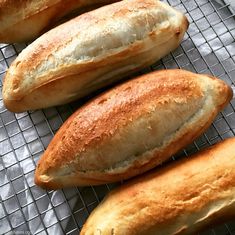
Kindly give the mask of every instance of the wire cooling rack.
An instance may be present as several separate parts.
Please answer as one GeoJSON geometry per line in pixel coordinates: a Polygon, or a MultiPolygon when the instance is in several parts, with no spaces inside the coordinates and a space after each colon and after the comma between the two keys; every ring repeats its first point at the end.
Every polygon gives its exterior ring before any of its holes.
{"type": "MultiPolygon", "coordinates": [[[[36,163],[51,140],[54,134],[74,110],[78,106],[83,102],[57,107],[18,114],[14,114],[7,111],[3,104],[0,92],[0,221],[0,234],[78,234],[87,217],[115,184],[95,187],[73,188],[56,191],[45,191],[35,186],[33,179],[36,163]]],[[[235,19],[230,5],[220,0],[168,0],[169,4],[179,9],[186,14],[190,22],[190,27],[180,47],[159,62],[143,71],[147,72],[151,70],[169,68],[181,68],[195,72],[212,74],[222,79],[234,88],[235,76],[235,19]]],[[[180,153],[173,158],[186,156],[228,137],[235,136],[235,99],[233,99],[227,107],[219,114],[207,132],[180,153]]],[[[2,86],[2,80],[7,69],[16,56],[27,45],[23,44],[16,44],[10,45],[0,44],[0,90],[2,86]]],[[[235,219],[211,230],[201,233],[206,235],[235,235],[235,219]]]]}

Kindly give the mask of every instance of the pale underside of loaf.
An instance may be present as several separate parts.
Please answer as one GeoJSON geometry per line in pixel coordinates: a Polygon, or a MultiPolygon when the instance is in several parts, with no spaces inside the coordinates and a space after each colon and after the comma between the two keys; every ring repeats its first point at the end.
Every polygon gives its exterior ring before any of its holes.
{"type": "Polygon", "coordinates": [[[181,13],[175,10],[169,6],[157,0],[129,0],[110,5],[80,16],[50,31],[38,39],[22,52],[12,65],[9,70],[6,76],[3,89],[3,95],[6,106],[11,110],[19,112],[26,108],[31,109],[40,108],[43,104],[40,98],[43,96],[46,91],[49,93],[47,101],[44,105],[50,106],[65,103],[85,95],[130,73],[146,66],[160,59],[178,46],[188,26],[187,18],[181,13]],[[54,86],[59,88],[51,91],[50,86],[54,86]],[[63,84],[73,84],[63,86],[63,84]],[[58,94],[59,89],[62,93],[58,94]]]}
{"type": "Polygon", "coordinates": [[[1,30],[0,35],[0,41],[2,42],[9,43],[32,40],[51,27],[59,20],[63,17],[75,11],[79,14],[79,11],[91,5],[102,5],[102,4],[115,2],[115,0],[68,0],[64,1],[58,0],[40,0],[42,1],[34,0],[20,1],[4,0],[0,0],[0,26],[1,30]]]}
{"type": "Polygon", "coordinates": [[[44,187],[63,187],[77,185],[99,184],[126,179],[152,168],[166,160],[173,154],[191,142],[203,132],[211,123],[216,115],[228,102],[232,96],[231,89],[220,80],[203,75],[197,75],[189,72],[178,70],[168,70],[153,73],[126,83],[90,102],[75,113],[62,127],[55,136],[41,160],[36,172],[36,182],[44,187]]]}
{"type": "Polygon", "coordinates": [[[122,235],[120,234],[133,235],[141,234],[156,235],[154,234],[169,235],[196,234],[197,231],[215,223],[219,223],[227,218],[235,216],[235,175],[234,171],[235,165],[235,138],[225,141],[193,157],[169,166],[157,172],[153,172],[133,180],[120,188],[110,193],[98,207],[94,211],[90,216],[81,233],[82,235],[99,234],[105,235],[109,234],[122,235]]]}

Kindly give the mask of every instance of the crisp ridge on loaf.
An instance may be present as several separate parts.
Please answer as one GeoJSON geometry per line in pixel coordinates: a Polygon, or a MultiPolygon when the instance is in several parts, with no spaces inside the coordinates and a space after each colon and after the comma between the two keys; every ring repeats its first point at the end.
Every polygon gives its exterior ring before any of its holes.
{"type": "Polygon", "coordinates": [[[135,71],[153,63],[178,47],[188,26],[188,22],[185,16],[181,13],[168,5],[157,0],[127,0],[112,4],[84,14],[51,30],[36,40],[25,49],[20,54],[10,67],[5,77],[3,88],[3,100],[5,105],[10,111],[17,112],[53,106],[66,103],[86,95],[119,79],[135,71]]]}
{"type": "Polygon", "coordinates": [[[142,173],[160,164],[195,139],[210,125],[217,114],[229,101],[232,97],[232,89],[222,81],[210,76],[196,74],[181,70],[164,70],[145,75],[125,83],[104,93],[80,108],[64,123],[51,142],[39,161],[35,175],[35,183],[42,187],[53,189],[78,185],[101,184],[117,181],[129,178],[142,173]]]}
{"type": "Polygon", "coordinates": [[[235,137],[224,141],[182,161],[182,160],[168,166],[160,170],[143,175],[133,180],[110,193],[91,214],[84,226],[80,234],[83,235],[108,235],[112,234],[119,235],[187,235],[198,234],[198,231],[235,217],[235,137]]]}

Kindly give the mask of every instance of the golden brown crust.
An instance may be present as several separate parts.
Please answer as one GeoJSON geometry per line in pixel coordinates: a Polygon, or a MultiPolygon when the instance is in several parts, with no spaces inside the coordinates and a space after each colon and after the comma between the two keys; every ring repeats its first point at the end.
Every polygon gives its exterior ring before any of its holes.
{"type": "Polygon", "coordinates": [[[152,234],[173,235],[194,234],[216,222],[220,222],[229,217],[235,216],[235,137],[224,141],[203,151],[198,153],[192,157],[180,161],[158,171],[154,171],[132,180],[110,193],[92,213],[85,224],[81,232],[82,235],[96,235],[100,234],[104,235],[113,234],[119,235],[123,234],[130,235],[152,234]]]}
{"type": "Polygon", "coordinates": [[[6,106],[10,111],[18,112],[62,104],[81,97],[116,80],[117,80],[130,73],[153,63],[167,54],[178,46],[188,26],[188,21],[184,15],[167,5],[155,0],[129,0],[110,5],[82,15],[46,33],[30,45],[22,52],[11,66],[6,75],[3,87],[3,99],[6,106]],[[56,85],[57,89],[49,90],[46,86],[56,85]],[[48,93],[46,101],[42,98],[44,91],[48,93]],[[58,92],[59,88],[63,92],[58,92]]]}
{"type": "Polygon", "coordinates": [[[0,33],[0,42],[8,43],[21,42],[25,42],[31,40],[35,38],[41,34],[47,29],[51,27],[56,22],[60,20],[65,16],[75,11],[80,12],[82,9],[92,5],[102,5],[119,1],[117,0],[68,0],[64,1],[60,0],[40,0],[42,1],[34,0],[0,0],[0,27],[2,30],[0,33]]]}
{"type": "Polygon", "coordinates": [[[38,185],[47,188],[57,188],[78,185],[98,184],[116,181],[128,178],[146,171],[161,163],[199,136],[211,123],[219,111],[228,103],[232,96],[232,90],[222,81],[209,76],[195,74],[181,70],[166,70],[151,73],[125,83],[105,93],[83,106],[68,119],[57,133],[39,162],[35,175],[35,180],[38,185]],[[138,148],[137,141],[149,147],[138,148]],[[145,139],[152,139],[153,145],[145,141],[145,139]],[[136,154],[136,159],[129,159],[136,154]],[[124,166],[118,167],[122,162],[124,166]],[[148,132],[142,132],[149,128],[148,132]],[[126,161],[130,161],[125,167],[126,161]],[[144,156],[145,152],[150,154],[144,156]]]}

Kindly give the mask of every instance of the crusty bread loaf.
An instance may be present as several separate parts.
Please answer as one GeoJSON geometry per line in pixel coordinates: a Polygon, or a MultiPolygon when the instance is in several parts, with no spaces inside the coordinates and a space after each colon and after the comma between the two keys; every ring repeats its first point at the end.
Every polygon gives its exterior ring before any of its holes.
{"type": "Polygon", "coordinates": [[[200,230],[215,223],[223,221],[235,215],[235,138],[231,138],[207,149],[197,154],[193,157],[178,162],[160,170],[139,177],[131,181],[110,193],[92,213],[85,224],[80,234],[83,235],[109,235],[113,234],[118,235],[183,235],[191,235],[196,234],[200,230]]]}
{"type": "Polygon", "coordinates": [[[40,187],[53,189],[78,185],[101,184],[122,180],[142,173],[160,164],[199,136],[211,123],[219,111],[228,103],[232,96],[232,90],[221,80],[205,75],[200,75],[181,70],[165,70],[151,73],[125,83],[103,94],[80,108],[67,120],[56,134],[38,164],[35,175],[35,181],[40,187]]]}
{"type": "Polygon", "coordinates": [[[91,12],[82,15],[72,20],[53,29],[39,38],[26,48],[18,57],[9,69],[6,75],[3,87],[3,98],[5,105],[10,111],[17,112],[33,109],[43,108],[66,103],[88,94],[95,90],[104,86],[136,70],[151,64],[162,57],[167,54],[178,46],[188,26],[188,21],[184,15],[165,4],[157,0],[126,0],[100,8],[91,12]]]}
{"type": "Polygon", "coordinates": [[[84,8],[89,7],[95,5],[99,5],[111,3],[118,1],[119,0],[0,0],[0,42],[8,43],[21,42],[25,42],[34,39],[51,26],[56,22],[66,15],[74,11],[83,11],[84,8]]]}

